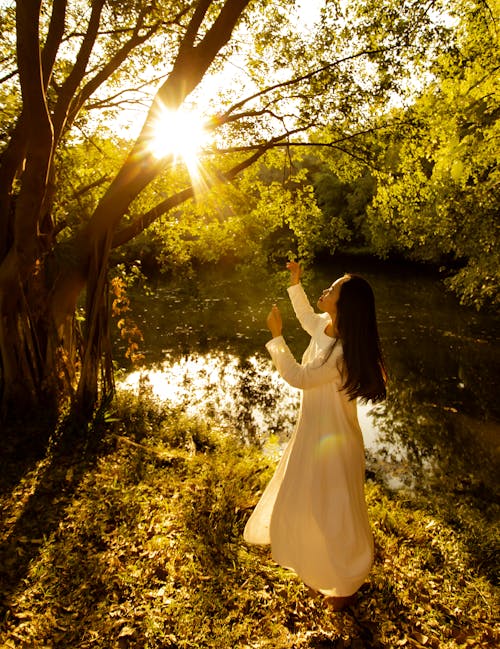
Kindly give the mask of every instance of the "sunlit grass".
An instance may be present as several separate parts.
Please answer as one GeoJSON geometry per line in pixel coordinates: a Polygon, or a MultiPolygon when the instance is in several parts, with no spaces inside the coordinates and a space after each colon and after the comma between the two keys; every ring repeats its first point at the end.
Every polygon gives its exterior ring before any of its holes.
{"type": "MultiPolygon", "coordinates": [[[[396,495],[374,482],[367,483],[367,495],[376,544],[376,563],[353,609],[334,615],[318,599],[311,599],[297,577],[273,564],[267,549],[248,547],[242,540],[243,526],[275,466],[256,449],[243,445],[236,434],[219,430],[216,424],[184,415],[182,408],[170,408],[145,394],[139,397],[121,396],[96,458],[58,458],[38,495],[40,502],[21,532],[15,514],[6,523],[12,555],[4,554],[3,572],[9,588],[4,589],[4,614],[0,634],[5,647],[28,646],[81,649],[85,647],[166,648],[211,647],[219,649],[270,647],[274,649],[316,647],[431,647],[492,646],[497,638],[493,551],[497,536],[494,505],[481,510],[471,502],[453,502],[438,495],[396,495]]],[[[19,487],[14,493],[29,506],[30,476],[25,477],[26,495],[19,487]]]]}

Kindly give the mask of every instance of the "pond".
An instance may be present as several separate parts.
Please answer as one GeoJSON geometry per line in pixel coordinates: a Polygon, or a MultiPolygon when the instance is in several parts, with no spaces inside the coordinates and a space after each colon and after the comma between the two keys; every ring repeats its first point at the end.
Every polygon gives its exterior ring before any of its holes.
{"type": "MultiPolygon", "coordinates": [[[[433,488],[442,485],[490,500],[495,499],[499,465],[500,401],[497,390],[500,373],[500,316],[480,313],[460,306],[436,276],[419,268],[339,258],[315,267],[302,280],[313,305],[322,290],[345,271],[360,272],[371,282],[376,296],[380,334],[389,374],[388,398],[385,404],[358,408],[366,447],[368,470],[380,476],[390,487],[433,488]]],[[[133,291],[131,314],[143,332],[144,369],[131,371],[125,367],[123,343],[116,342],[116,354],[125,368],[121,387],[135,391],[146,379],[156,397],[185,409],[189,414],[210,417],[221,430],[236,430],[243,439],[261,444],[265,452],[278,457],[292,430],[298,410],[299,392],[286,386],[275,371],[264,346],[270,336],[264,323],[271,304],[276,301],[283,313],[285,338],[298,360],[308,341],[295,318],[287,297],[288,273],[281,268],[257,269],[204,270],[190,278],[158,280],[152,293],[133,291]]]]}

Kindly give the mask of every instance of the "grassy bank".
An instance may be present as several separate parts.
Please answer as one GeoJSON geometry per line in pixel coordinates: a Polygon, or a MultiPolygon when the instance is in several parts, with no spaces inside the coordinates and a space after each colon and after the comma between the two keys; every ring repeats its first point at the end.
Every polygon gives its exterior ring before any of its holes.
{"type": "Polygon", "coordinates": [[[2,474],[2,532],[0,562],[2,585],[0,647],[26,648],[215,648],[356,647],[492,647],[499,639],[497,592],[494,588],[498,509],[470,494],[424,495],[393,494],[372,480],[366,486],[376,545],[376,563],[355,605],[343,613],[332,613],[317,599],[311,599],[297,578],[273,564],[268,550],[245,546],[241,532],[259,493],[272,474],[272,465],[255,449],[244,447],[235,436],[220,433],[214,425],[185,419],[181,413],[164,409],[145,397],[140,401],[121,401],[115,414],[104,423],[103,441],[96,447],[52,443],[44,456],[30,464],[12,454],[2,474]]]}

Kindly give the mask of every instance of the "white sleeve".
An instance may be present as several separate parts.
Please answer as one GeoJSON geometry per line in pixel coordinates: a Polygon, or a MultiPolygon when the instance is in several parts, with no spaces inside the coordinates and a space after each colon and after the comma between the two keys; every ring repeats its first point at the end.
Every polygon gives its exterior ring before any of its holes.
{"type": "Polygon", "coordinates": [[[316,329],[323,320],[322,316],[314,311],[301,284],[301,283],[287,287],[288,293],[297,318],[303,329],[312,336],[316,329]]]}
{"type": "Polygon", "coordinates": [[[278,336],[269,341],[266,346],[279,373],[286,382],[293,387],[301,389],[308,389],[330,383],[334,383],[340,388],[342,383],[339,368],[339,353],[341,348],[334,349],[329,356],[327,351],[325,357],[318,357],[305,365],[301,365],[296,361],[282,336],[278,336]]]}

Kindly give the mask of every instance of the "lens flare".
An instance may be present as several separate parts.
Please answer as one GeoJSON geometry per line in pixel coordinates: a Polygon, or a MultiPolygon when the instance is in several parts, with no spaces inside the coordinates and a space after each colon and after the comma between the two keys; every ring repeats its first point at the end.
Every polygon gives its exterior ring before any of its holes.
{"type": "Polygon", "coordinates": [[[153,136],[150,143],[150,148],[153,155],[159,159],[171,155],[175,157],[181,157],[187,162],[196,159],[206,139],[207,134],[203,127],[201,117],[194,112],[180,109],[175,111],[163,109],[156,123],[153,136]]]}

